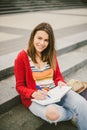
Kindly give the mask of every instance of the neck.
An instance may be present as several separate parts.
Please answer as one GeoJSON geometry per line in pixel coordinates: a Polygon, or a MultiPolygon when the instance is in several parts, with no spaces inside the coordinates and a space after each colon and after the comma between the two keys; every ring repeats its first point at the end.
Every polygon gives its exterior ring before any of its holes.
{"type": "Polygon", "coordinates": [[[36,60],[37,58],[41,59],[41,53],[36,53],[36,60]]]}

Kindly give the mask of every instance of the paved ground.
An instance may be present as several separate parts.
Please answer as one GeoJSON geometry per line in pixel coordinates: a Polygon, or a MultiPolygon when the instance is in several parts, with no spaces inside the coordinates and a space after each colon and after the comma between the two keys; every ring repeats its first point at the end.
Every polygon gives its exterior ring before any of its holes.
{"type": "Polygon", "coordinates": [[[20,50],[20,49],[25,48],[27,47],[27,43],[29,38],[30,32],[35,26],[41,22],[49,22],[52,26],[54,30],[56,38],[56,40],[60,40],[58,39],[71,35],[76,34],[78,33],[87,31],[87,10],[86,8],[83,8],[79,9],[74,9],[60,10],[35,12],[24,13],[14,14],[1,15],[0,18],[0,56],[6,54],[20,50]]]}

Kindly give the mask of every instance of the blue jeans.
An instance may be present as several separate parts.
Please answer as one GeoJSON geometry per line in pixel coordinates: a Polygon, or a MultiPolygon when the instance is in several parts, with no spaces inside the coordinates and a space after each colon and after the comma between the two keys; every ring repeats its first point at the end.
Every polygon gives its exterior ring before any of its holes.
{"type": "Polygon", "coordinates": [[[41,118],[51,123],[55,122],[56,123],[62,121],[64,121],[69,120],[73,118],[73,116],[76,116],[77,118],[77,125],[79,130],[87,130],[87,102],[82,96],[71,90],[62,98],[62,100],[60,102],[53,104],[50,105],[56,105],[56,107],[57,107],[60,114],[61,115],[59,119],[58,117],[58,120],[54,121],[49,121],[46,117],[46,113],[45,115],[47,107],[49,107],[49,105],[45,106],[40,105],[36,103],[32,102],[31,106],[29,108],[32,113],[41,118]]]}

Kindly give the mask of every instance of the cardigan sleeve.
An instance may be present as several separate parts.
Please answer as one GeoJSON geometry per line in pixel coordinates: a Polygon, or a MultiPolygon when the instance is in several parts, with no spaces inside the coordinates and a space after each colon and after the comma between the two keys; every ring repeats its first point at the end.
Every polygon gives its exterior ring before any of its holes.
{"type": "Polygon", "coordinates": [[[55,57],[56,59],[56,69],[54,71],[54,77],[53,78],[56,86],[57,86],[59,81],[65,82],[64,78],[60,70],[58,62],[57,57],[55,57]]]}
{"type": "Polygon", "coordinates": [[[29,98],[27,99],[31,98],[31,95],[35,90],[28,86],[26,86],[26,78],[25,80],[26,76],[24,63],[21,56],[19,54],[15,60],[14,67],[14,71],[16,82],[16,89],[19,94],[24,98],[29,98]]]}

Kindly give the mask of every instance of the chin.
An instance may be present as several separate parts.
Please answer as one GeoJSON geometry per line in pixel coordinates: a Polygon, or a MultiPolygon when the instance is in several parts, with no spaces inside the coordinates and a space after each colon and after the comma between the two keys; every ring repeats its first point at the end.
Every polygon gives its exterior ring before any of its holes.
{"type": "Polygon", "coordinates": [[[44,49],[42,50],[43,49],[38,49],[36,50],[40,53],[44,51],[44,49]]]}

